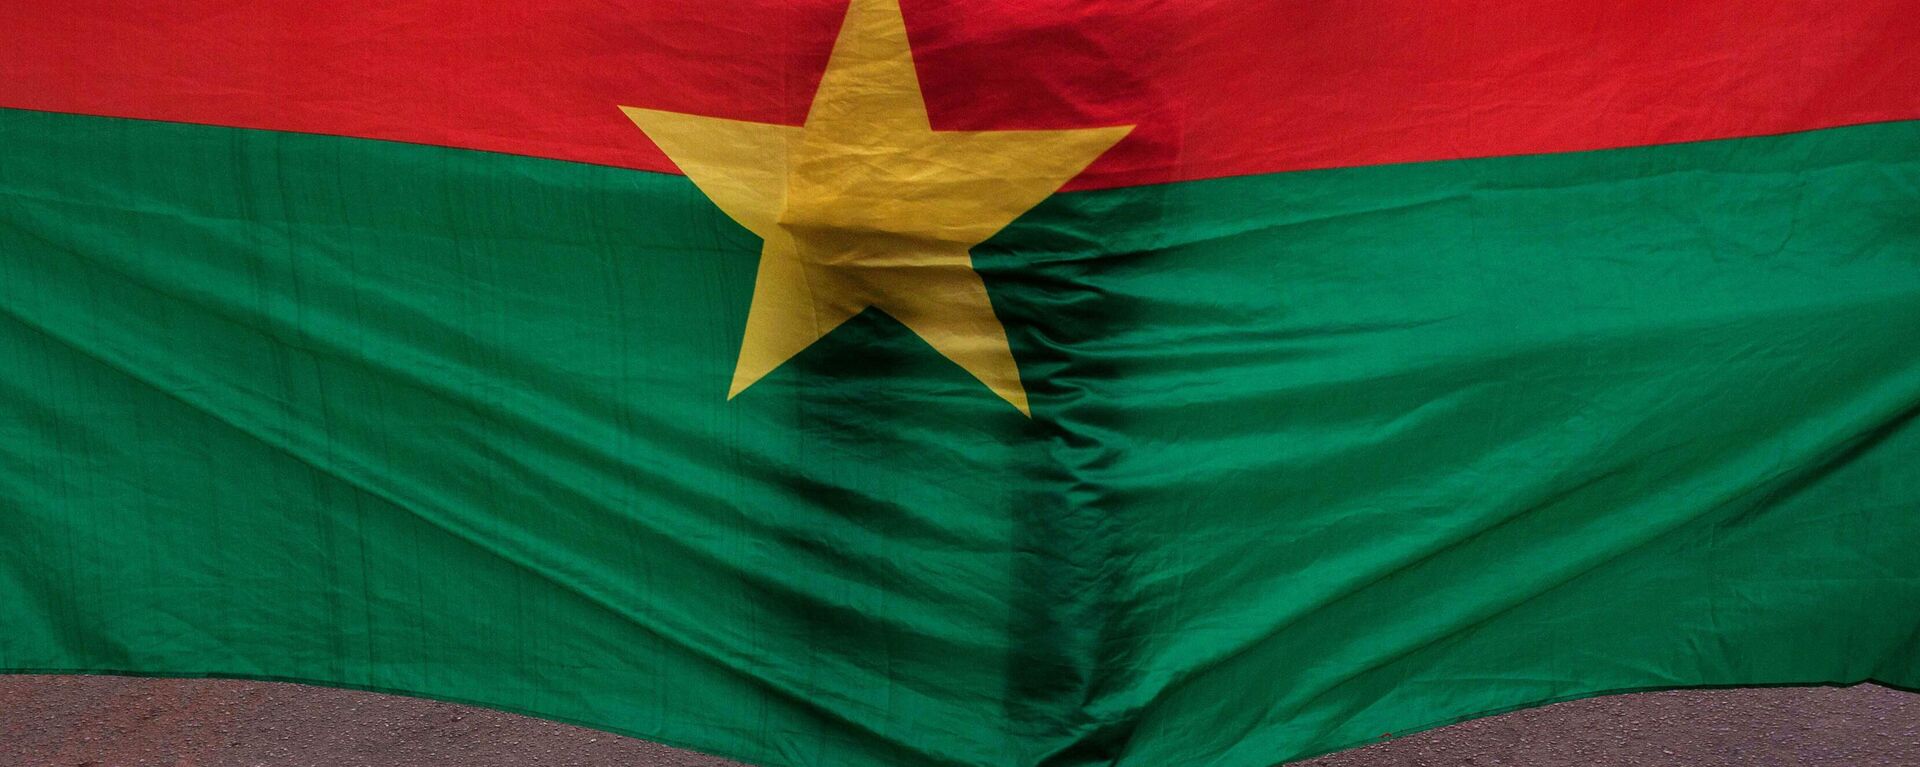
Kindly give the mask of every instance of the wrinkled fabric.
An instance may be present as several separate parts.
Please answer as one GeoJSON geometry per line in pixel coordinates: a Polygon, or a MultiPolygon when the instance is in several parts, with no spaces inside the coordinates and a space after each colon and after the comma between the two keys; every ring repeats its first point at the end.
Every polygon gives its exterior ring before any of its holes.
{"type": "Polygon", "coordinates": [[[293,679],[484,704],[775,765],[1267,765],[1480,714],[1616,690],[1710,685],[1920,682],[1920,123],[1905,122],[1671,146],[1292,173],[1060,194],[973,252],[1032,397],[1025,418],[885,315],[864,313],[729,402],[727,394],[761,245],[682,178],[619,168],[357,139],[0,110],[0,669],[293,679]]]}
{"type": "MultiPolygon", "coordinates": [[[[1920,19],[1910,0],[1784,1],[1759,3],[1525,0],[1205,0],[995,1],[901,0],[932,126],[949,132],[1135,125],[1131,135],[1071,184],[1073,188],[1103,188],[1306,169],[1596,149],[1750,136],[1920,117],[1920,19]]],[[[786,125],[803,123],[852,0],[547,0],[537,5],[480,0],[318,0],[300,3],[237,3],[227,0],[14,2],[0,38],[0,106],[408,141],[671,172],[678,167],[656,145],[635,139],[618,106],[786,125]]]]}

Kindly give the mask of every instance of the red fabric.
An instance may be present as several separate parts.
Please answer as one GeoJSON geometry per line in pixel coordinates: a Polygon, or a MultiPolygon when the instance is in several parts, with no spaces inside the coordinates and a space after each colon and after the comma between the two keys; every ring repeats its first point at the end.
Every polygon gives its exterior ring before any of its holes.
{"type": "MultiPolygon", "coordinates": [[[[903,0],[933,123],[948,130],[1137,124],[1135,133],[1074,184],[1099,187],[1311,168],[1613,147],[1744,136],[1920,116],[1920,17],[1911,0],[1731,3],[1658,0],[1594,3],[1555,0],[1354,2],[1257,0],[903,0]]],[[[541,4],[456,0],[286,2],[71,0],[14,4],[0,28],[0,106],[359,136],[500,151],[655,170],[673,167],[615,107],[627,105],[787,123],[801,122],[845,6],[843,0],[556,0],[541,4]]]]}

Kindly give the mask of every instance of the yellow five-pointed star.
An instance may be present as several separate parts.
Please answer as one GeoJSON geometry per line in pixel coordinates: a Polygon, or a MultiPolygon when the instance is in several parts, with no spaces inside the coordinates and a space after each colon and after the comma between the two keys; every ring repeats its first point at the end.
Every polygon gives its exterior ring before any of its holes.
{"type": "Polygon", "coordinates": [[[894,317],[1025,414],[1028,399],[1005,335],[969,251],[1057,190],[1130,131],[1130,126],[1044,131],[934,131],[929,124],[898,0],[853,0],[803,126],[774,125],[625,107],[621,108],[725,214],[764,240],[746,331],[730,389],[730,399],[853,316],[872,306],[894,317]]]}

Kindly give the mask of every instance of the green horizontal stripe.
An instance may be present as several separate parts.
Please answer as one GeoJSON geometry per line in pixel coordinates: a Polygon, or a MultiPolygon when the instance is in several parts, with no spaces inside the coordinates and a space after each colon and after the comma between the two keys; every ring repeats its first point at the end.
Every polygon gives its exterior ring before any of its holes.
{"type": "Polygon", "coordinates": [[[1920,679],[1920,122],[1616,151],[1322,171],[1057,195],[975,252],[1033,399],[1029,421],[884,315],[864,314],[730,402],[725,395],[752,288],[758,244],[678,176],[375,141],[0,110],[0,668],[287,678],[472,701],[659,739],[767,764],[1230,765],[1257,767],[1475,714],[1623,688],[1920,679]]]}

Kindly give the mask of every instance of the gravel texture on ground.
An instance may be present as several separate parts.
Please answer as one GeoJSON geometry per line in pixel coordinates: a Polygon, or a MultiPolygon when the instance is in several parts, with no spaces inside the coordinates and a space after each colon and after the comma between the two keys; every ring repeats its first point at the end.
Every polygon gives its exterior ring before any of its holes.
{"type": "MultiPolygon", "coordinates": [[[[733,762],[606,733],[483,709],[394,696],[280,683],[90,677],[0,676],[0,765],[7,767],[727,767],[733,762]]],[[[1801,688],[1658,692],[1581,700],[1481,719],[1299,763],[1295,767],[1393,767],[1646,765],[1650,767],[1920,767],[1920,696],[1870,685],[1845,689],[1801,688]]]]}

